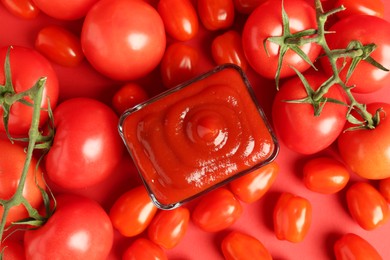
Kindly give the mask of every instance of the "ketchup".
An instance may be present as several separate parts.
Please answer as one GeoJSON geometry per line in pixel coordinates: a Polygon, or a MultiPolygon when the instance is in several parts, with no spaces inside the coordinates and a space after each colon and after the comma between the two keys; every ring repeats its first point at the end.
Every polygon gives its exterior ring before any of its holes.
{"type": "Polygon", "coordinates": [[[130,153],[144,183],[156,205],[163,209],[171,209],[233,179],[270,162],[275,158],[278,152],[278,146],[273,133],[254,97],[247,79],[239,67],[231,64],[227,64],[218,67],[194,80],[167,91],[150,100],[127,111],[121,117],[119,128],[122,137],[130,153]]]}

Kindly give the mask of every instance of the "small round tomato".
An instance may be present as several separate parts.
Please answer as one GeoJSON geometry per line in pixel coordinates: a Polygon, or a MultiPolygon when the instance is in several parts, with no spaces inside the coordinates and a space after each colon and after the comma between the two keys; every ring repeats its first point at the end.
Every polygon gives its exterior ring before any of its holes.
{"type": "Polygon", "coordinates": [[[325,194],[331,194],[336,193],[344,188],[350,179],[350,175],[348,170],[342,163],[337,160],[333,158],[327,157],[318,157],[309,160],[304,164],[303,171],[303,182],[307,188],[313,191],[325,194]]]}
{"type": "Polygon", "coordinates": [[[232,231],[226,236],[224,238],[221,244],[221,248],[225,259],[228,260],[251,260],[255,259],[268,260],[272,260],[272,256],[264,245],[256,238],[250,235],[237,231],[232,231]]]}
{"type": "Polygon", "coordinates": [[[386,178],[379,181],[379,190],[380,192],[388,202],[389,204],[390,202],[390,178],[386,178]]]}
{"type": "Polygon", "coordinates": [[[239,13],[248,14],[250,14],[257,6],[266,1],[267,0],[233,0],[235,8],[239,13]]]}
{"type": "Polygon", "coordinates": [[[21,18],[28,19],[32,19],[37,17],[40,12],[39,8],[34,4],[34,1],[30,0],[0,0],[0,1],[7,10],[12,14],[21,18]]]}
{"type": "Polygon", "coordinates": [[[78,37],[63,27],[59,26],[51,25],[43,28],[39,31],[36,37],[35,44],[35,48],[40,52],[46,57],[52,61],[56,63],[61,65],[70,67],[74,66],[79,65],[84,58],[84,55],[82,50],[80,41],[78,37]]]}
{"type": "Polygon", "coordinates": [[[335,242],[334,247],[334,253],[337,260],[352,260],[350,259],[359,260],[381,260],[383,259],[375,248],[367,241],[361,237],[353,233],[347,233],[342,236],[335,242]]]}
{"type": "Polygon", "coordinates": [[[233,0],[197,0],[197,8],[199,17],[204,27],[209,30],[212,31],[223,29],[227,29],[233,25],[235,16],[235,12],[233,0]]]}
{"type": "Polygon", "coordinates": [[[125,251],[122,257],[122,260],[135,260],[139,259],[164,260],[168,260],[168,258],[166,254],[162,248],[151,241],[147,239],[141,237],[136,239],[125,251]]]}
{"type": "Polygon", "coordinates": [[[66,1],[56,0],[32,0],[37,5],[40,10],[49,16],[61,20],[76,20],[84,17],[89,10],[98,0],[70,0],[66,1]]]}
{"type": "Polygon", "coordinates": [[[275,160],[273,162],[251,172],[229,183],[229,187],[232,192],[242,201],[248,203],[252,203],[260,199],[270,188],[274,182],[279,172],[279,166],[275,160]]]}
{"type": "Polygon", "coordinates": [[[335,5],[335,6],[339,6],[343,5],[346,9],[346,10],[337,13],[337,17],[343,18],[349,16],[363,14],[367,15],[376,16],[382,18],[384,17],[384,8],[385,10],[384,2],[381,0],[338,0],[335,5]]]}
{"type": "Polygon", "coordinates": [[[288,192],[283,192],[279,198],[275,206],[273,214],[274,226],[274,230],[276,237],[280,240],[286,240],[290,242],[298,243],[303,241],[307,234],[310,228],[312,220],[312,207],[310,202],[305,198],[298,196],[292,194],[288,192]]]}
{"type": "Polygon", "coordinates": [[[114,203],[111,208],[109,215],[114,227],[124,236],[128,237],[132,237],[137,235],[143,232],[148,226],[157,212],[157,207],[153,203],[148,194],[145,187],[141,185],[130,190],[121,195],[114,203]]]}
{"type": "Polygon", "coordinates": [[[241,215],[243,210],[241,205],[239,201],[235,198],[234,194],[225,188],[219,188],[201,197],[194,209],[192,213],[192,220],[196,226],[200,227],[203,230],[209,232],[215,232],[220,231],[227,228],[233,224],[241,215]]]}
{"type": "Polygon", "coordinates": [[[363,229],[368,230],[372,230],[377,228],[381,226],[386,223],[389,219],[390,215],[390,210],[386,200],[373,186],[365,182],[357,182],[350,187],[347,191],[346,197],[347,201],[348,209],[352,217],[363,229]]]}
{"type": "Polygon", "coordinates": [[[144,89],[138,84],[134,83],[128,83],[124,85],[114,94],[114,95],[112,99],[112,105],[115,110],[118,114],[122,114],[124,111],[141,103],[147,100],[148,99],[148,95],[144,89]]]}
{"type": "Polygon", "coordinates": [[[185,235],[188,227],[190,217],[190,213],[188,209],[184,207],[180,207],[170,210],[163,210],[158,212],[151,222],[148,228],[148,235],[150,240],[166,249],[170,249],[176,247],[185,235]]]}

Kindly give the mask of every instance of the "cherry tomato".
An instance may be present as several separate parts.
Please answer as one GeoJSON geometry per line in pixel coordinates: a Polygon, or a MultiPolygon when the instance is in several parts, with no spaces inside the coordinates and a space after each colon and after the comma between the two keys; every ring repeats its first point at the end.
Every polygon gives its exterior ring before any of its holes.
{"type": "Polygon", "coordinates": [[[224,238],[222,242],[221,247],[225,260],[249,260],[256,259],[269,260],[273,260],[271,255],[263,244],[256,238],[250,235],[237,231],[232,231],[226,236],[224,238]]]}
{"type": "Polygon", "coordinates": [[[274,182],[279,172],[279,165],[274,161],[268,164],[235,180],[229,183],[229,187],[232,192],[242,201],[248,203],[252,203],[260,199],[270,188],[274,182]]]}
{"type": "Polygon", "coordinates": [[[84,17],[89,10],[98,0],[70,0],[66,1],[54,0],[32,0],[38,7],[41,10],[49,16],[61,20],[76,20],[84,17]]]}
{"type": "Polygon", "coordinates": [[[375,260],[381,260],[383,259],[375,248],[367,241],[358,235],[351,233],[347,233],[342,236],[335,242],[334,247],[334,253],[337,260],[352,260],[350,259],[359,260],[368,260],[366,259],[375,260]]]}
{"type": "Polygon", "coordinates": [[[178,245],[179,243],[185,235],[188,227],[190,217],[190,213],[188,209],[184,207],[180,207],[172,210],[165,210],[159,211],[150,224],[148,228],[148,235],[150,240],[166,249],[171,249],[178,245]]]}
{"type": "Polygon", "coordinates": [[[25,251],[23,246],[22,243],[16,242],[18,241],[8,240],[4,240],[0,245],[0,253],[2,253],[2,260],[25,260],[25,251]]]}
{"type": "Polygon", "coordinates": [[[180,41],[187,41],[195,37],[198,32],[199,27],[199,23],[196,11],[191,1],[189,0],[160,0],[158,3],[157,9],[164,23],[166,32],[173,38],[180,41]]]}
{"type": "Polygon", "coordinates": [[[227,228],[233,224],[241,215],[243,211],[242,206],[239,201],[235,198],[234,194],[225,188],[219,188],[207,194],[199,200],[192,213],[192,220],[195,225],[199,227],[203,230],[209,232],[215,232],[220,231],[227,228]]]}
{"type": "Polygon", "coordinates": [[[21,18],[28,19],[32,19],[37,17],[40,12],[39,8],[36,6],[32,0],[0,0],[0,1],[7,10],[12,14],[21,18]]]}
{"type": "Polygon", "coordinates": [[[128,237],[132,237],[137,235],[143,232],[148,226],[152,220],[157,211],[157,207],[153,203],[148,194],[144,186],[138,186],[126,192],[119,197],[114,203],[110,210],[109,215],[114,227],[124,236],[128,237]]]}
{"type": "Polygon", "coordinates": [[[342,163],[337,160],[333,158],[327,157],[319,157],[308,160],[303,167],[303,181],[306,187],[311,190],[317,192],[325,194],[331,194],[336,193],[344,188],[350,179],[350,175],[348,170],[342,163]]]}
{"type": "Polygon", "coordinates": [[[83,24],[81,36],[81,42],[84,53],[87,59],[97,71],[107,76],[117,80],[133,80],[144,76],[151,72],[160,62],[163,56],[166,45],[166,36],[163,21],[155,8],[143,1],[113,0],[101,0],[96,3],[87,14],[83,24]]]}
{"type": "MultiPolygon", "coordinates": [[[[375,129],[371,130],[344,131],[338,138],[338,146],[340,154],[344,161],[351,169],[354,172],[361,177],[369,179],[382,179],[390,177],[390,152],[389,154],[390,146],[390,121],[389,117],[390,109],[390,104],[382,103],[372,103],[367,105],[367,111],[373,114],[380,108],[384,110],[380,114],[380,124],[375,129]]],[[[354,125],[347,123],[345,127],[347,129],[354,125]]],[[[352,115],[359,119],[360,119],[358,114],[353,112],[352,115]]]]}
{"type": "Polygon", "coordinates": [[[302,242],[306,236],[310,228],[312,220],[312,210],[311,203],[305,198],[298,196],[292,194],[288,192],[283,192],[279,198],[275,206],[273,214],[274,225],[274,229],[276,237],[280,240],[286,240],[295,243],[302,242]]]}
{"type": "Polygon", "coordinates": [[[380,192],[388,202],[389,204],[390,202],[390,178],[386,178],[379,181],[379,190],[380,192]]]}
{"type": "Polygon", "coordinates": [[[235,8],[239,13],[248,14],[250,14],[257,6],[266,1],[267,0],[233,0],[235,8]]]}
{"type": "Polygon", "coordinates": [[[387,202],[383,196],[371,185],[367,183],[363,182],[357,182],[350,187],[347,191],[346,197],[347,201],[348,209],[353,219],[364,229],[368,230],[372,230],[381,226],[386,223],[389,219],[390,215],[390,211],[387,202]]]}
{"type": "Polygon", "coordinates": [[[245,55],[243,51],[242,45],[241,36],[238,32],[233,30],[230,30],[214,38],[212,42],[211,49],[212,56],[216,64],[220,65],[226,63],[232,63],[237,65],[241,67],[245,71],[247,68],[247,63],[245,55]]]}
{"type": "Polygon", "coordinates": [[[62,188],[75,189],[86,188],[101,182],[111,175],[121,159],[124,149],[123,143],[117,131],[118,117],[112,109],[100,101],[88,98],[73,98],[65,101],[58,106],[54,111],[55,127],[55,135],[53,144],[46,157],[45,163],[47,174],[51,181],[62,188]]]}
{"type": "Polygon", "coordinates": [[[338,0],[335,5],[335,6],[339,6],[343,5],[346,9],[346,10],[337,13],[337,16],[341,18],[354,15],[363,14],[367,15],[376,16],[382,18],[384,17],[384,4],[382,0],[338,0]]]}
{"type": "Polygon", "coordinates": [[[199,17],[204,27],[209,30],[212,31],[223,29],[226,29],[232,26],[234,21],[235,15],[234,5],[233,0],[197,0],[197,8],[199,17]]]}
{"type": "Polygon", "coordinates": [[[147,100],[148,99],[148,95],[144,89],[138,84],[134,83],[128,83],[124,85],[114,94],[114,95],[112,99],[112,105],[115,110],[118,114],[122,114],[124,111],[141,103],[147,100]]]}
{"type": "Polygon", "coordinates": [[[147,239],[140,237],[135,240],[125,251],[122,257],[122,260],[136,260],[140,259],[161,260],[168,260],[168,258],[166,254],[162,248],[151,241],[147,239]]]}
{"type": "Polygon", "coordinates": [[[35,42],[35,48],[40,52],[46,57],[52,61],[56,63],[61,65],[70,67],[74,66],[79,65],[84,58],[84,55],[81,46],[80,41],[77,36],[72,33],[63,27],[59,26],[52,25],[42,28],[38,33],[35,42]]]}

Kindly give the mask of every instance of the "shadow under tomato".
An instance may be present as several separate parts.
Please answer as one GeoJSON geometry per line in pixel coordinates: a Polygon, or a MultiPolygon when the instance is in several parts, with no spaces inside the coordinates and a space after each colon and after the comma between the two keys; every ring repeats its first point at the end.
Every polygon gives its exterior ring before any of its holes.
{"type": "Polygon", "coordinates": [[[273,212],[276,204],[282,192],[280,191],[273,191],[271,190],[266,193],[261,199],[261,203],[260,207],[261,207],[260,211],[262,215],[264,226],[272,232],[274,232],[273,216],[273,212]]]}

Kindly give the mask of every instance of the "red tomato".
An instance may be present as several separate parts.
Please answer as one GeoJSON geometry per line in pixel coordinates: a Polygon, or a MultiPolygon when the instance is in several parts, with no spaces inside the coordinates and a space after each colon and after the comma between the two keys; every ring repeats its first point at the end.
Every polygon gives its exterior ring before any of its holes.
{"type": "MultiPolygon", "coordinates": [[[[390,109],[390,104],[382,103],[372,103],[367,105],[367,109],[370,113],[375,114],[376,110],[383,107],[383,111],[380,115],[380,124],[372,130],[366,130],[344,131],[338,139],[338,146],[340,154],[344,161],[355,173],[364,178],[371,179],[384,179],[390,177],[390,153],[388,152],[390,149],[390,121],[389,117],[390,109]]],[[[346,129],[351,127],[354,125],[347,123],[345,127],[346,129]]],[[[355,117],[359,118],[358,113],[352,113],[355,117]]]]}
{"type": "Polygon", "coordinates": [[[350,187],[347,191],[346,198],[349,211],[352,217],[363,229],[368,230],[372,230],[381,226],[385,224],[389,219],[390,215],[390,211],[387,202],[383,196],[371,185],[367,183],[363,182],[357,182],[350,187]]]}
{"type": "Polygon", "coordinates": [[[233,0],[235,8],[239,13],[248,14],[250,14],[257,6],[266,1],[267,0],[233,0]]]}
{"type": "Polygon", "coordinates": [[[76,20],[84,17],[89,10],[98,0],[70,0],[66,1],[56,0],[32,0],[38,7],[43,12],[52,17],[57,19],[64,20],[76,20]]]}
{"type": "Polygon", "coordinates": [[[255,259],[268,260],[273,260],[271,255],[263,244],[256,238],[250,235],[237,231],[232,231],[226,236],[224,238],[222,242],[221,247],[225,260],[251,260],[255,259]]]}
{"type": "Polygon", "coordinates": [[[348,170],[342,163],[337,160],[333,158],[327,157],[319,157],[308,160],[303,167],[303,181],[306,187],[311,190],[317,192],[325,194],[331,194],[336,193],[344,188],[350,179],[350,175],[348,170]]]}
{"type": "Polygon", "coordinates": [[[306,236],[309,230],[311,225],[312,215],[312,210],[311,203],[306,199],[302,197],[298,196],[292,194],[287,192],[283,192],[277,202],[274,209],[273,215],[274,225],[274,229],[276,237],[280,240],[286,240],[295,243],[302,242],[306,236]]]}
{"type": "Polygon", "coordinates": [[[252,203],[260,199],[270,188],[274,182],[279,172],[279,165],[274,160],[273,162],[243,176],[242,176],[228,184],[232,192],[242,201],[248,203],[252,203]]]}
{"type": "MultiPolygon", "coordinates": [[[[266,78],[274,78],[277,70],[280,50],[280,46],[267,40],[265,48],[264,43],[269,37],[276,36],[280,36],[283,34],[282,23],[282,0],[276,1],[267,1],[256,8],[250,15],[246,21],[242,34],[243,40],[243,48],[248,62],[255,71],[266,78]]],[[[303,30],[316,28],[316,16],[314,8],[303,0],[283,0],[284,7],[290,19],[290,30],[292,34],[303,30]]],[[[303,60],[299,55],[289,49],[284,57],[280,74],[281,78],[296,74],[292,67],[302,72],[309,68],[310,64],[303,60]]],[[[301,47],[302,51],[313,61],[317,58],[321,50],[320,46],[314,43],[312,44],[307,44],[301,47]]]]}
{"type": "Polygon", "coordinates": [[[136,239],[125,251],[122,257],[122,260],[139,260],[143,259],[158,260],[168,260],[168,258],[166,254],[162,248],[149,240],[141,237],[136,239]]]}
{"type": "Polygon", "coordinates": [[[148,226],[152,220],[157,211],[157,207],[153,203],[148,194],[144,186],[139,186],[132,189],[120,196],[114,203],[110,210],[109,214],[114,227],[124,236],[128,237],[132,237],[137,235],[143,232],[148,226]]]}
{"type": "MultiPolygon", "coordinates": [[[[326,103],[323,108],[319,116],[315,116],[313,105],[306,103],[290,103],[285,101],[306,98],[308,95],[301,81],[297,76],[283,83],[280,89],[277,93],[273,102],[272,113],[273,122],[276,133],[280,139],[287,147],[296,152],[304,154],[313,154],[322,150],[330,146],[337,138],[343,129],[346,119],[347,107],[333,103],[326,103]]],[[[316,90],[326,79],[322,74],[307,74],[305,76],[312,89],[316,90]]],[[[332,98],[345,102],[345,98],[338,86],[332,86],[328,92],[324,97],[332,98]]]]}
{"type": "Polygon", "coordinates": [[[150,240],[166,249],[170,249],[176,247],[185,235],[188,227],[190,217],[190,213],[188,209],[184,207],[179,207],[172,210],[165,210],[159,211],[150,224],[148,228],[148,235],[150,240]]]}
{"type": "Polygon", "coordinates": [[[354,15],[363,14],[367,15],[376,16],[382,18],[384,17],[384,4],[382,0],[338,0],[335,5],[335,6],[339,6],[343,5],[346,9],[346,10],[337,13],[337,16],[341,18],[354,15]]]}
{"type": "Polygon", "coordinates": [[[28,19],[32,19],[37,17],[40,12],[39,8],[36,6],[32,0],[0,0],[0,1],[7,10],[12,14],[21,18],[28,19]]]}
{"type": "Polygon", "coordinates": [[[40,52],[46,57],[52,61],[56,63],[61,65],[70,67],[74,66],[79,65],[84,58],[84,55],[81,46],[80,41],[77,36],[72,33],[63,27],[59,26],[51,25],[43,28],[39,31],[36,37],[35,44],[35,48],[40,52]]]}
{"type": "Polygon", "coordinates": [[[118,117],[112,109],[99,101],[88,98],[73,98],[65,101],[58,106],[54,111],[55,125],[55,135],[53,144],[46,158],[45,164],[48,177],[56,184],[64,188],[72,189],[85,188],[97,184],[110,176],[122,157],[124,149],[124,145],[117,131],[118,117]]]}
{"type": "Polygon", "coordinates": [[[347,233],[341,237],[335,242],[334,247],[334,251],[336,260],[369,260],[367,259],[374,260],[381,260],[383,259],[375,248],[367,241],[361,237],[353,233],[347,233]]]}
{"type": "Polygon", "coordinates": [[[144,89],[139,85],[135,83],[128,83],[124,85],[123,85],[114,95],[112,99],[112,105],[115,110],[118,114],[122,114],[124,111],[141,103],[147,100],[148,99],[148,95],[144,89]]]}
{"type": "Polygon", "coordinates": [[[215,232],[220,231],[227,228],[233,224],[241,215],[243,210],[241,204],[229,190],[225,188],[219,188],[207,194],[199,200],[192,213],[192,220],[196,226],[200,227],[203,230],[209,232],[215,232]]]}
{"type": "Polygon", "coordinates": [[[380,192],[388,202],[389,204],[390,202],[390,178],[386,178],[379,181],[379,190],[380,192]]]}
{"type": "Polygon", "coordinates": [[[212,42],[211,49],[212,56],[217,65],[220,65],[226,63],[232,63],[237,65],[241,67],[245,71],[247,68],[247,63],[245,55],[243,51],[242,45],[241,36],[238,32],[233,30],[230,30],[214,38],[212,42]]]}
{"type": "Polygon", "coordinates": [[[215,31],[215,30],[226,29],[232,26],[234,22],[235,14],[234,5],[233,0],[197,0],[197,8],[199,17],[204,27],[208,30],[215,31]]]}
{"type": "Polygon", "coordinates": [[[21,243],[11,240],[7,239],[9,240],[2,241],[0,245],[0,251],[2,254],[1,256],[3,257],[2,260],[25,260],[25,255],[24,248],[21,243]]]}
{"type": "MultiPolygon", "coordinates": [[[[59,92],[58,78],[49,61],[33,49],[17,46],[13,46],[10,51],[10,64],[12,76],[12,82],[15,92],[18,93],[24,91],[33,87],[38,80],[43,77],[47,78],[43,94],[41,107],[43,108],[40,117],[40,126],[48,119],[48,114],[45,110],[48,106],[48,98],[50,98],[50,107],[54,109],[57,103],[59,92]]],[[[11,107],[10,116],[8,124],[11,135],[20,136],[20,135],[27,136],[31,123],[33,108],[20,102],[17,102],[11,107]]],[[[4,64],[8,47],[0,48],[0,64],[4,64]]],[[[4,85],[5,81],[5,73],[3,69],[0,69],[0,85],[4,85]]],[[[0,126],[0,131],[5,132],[3,121],[1,119],[0,126]]],[[[3,117],[3,108],[0,106],[0,116],[3,117]]],[[[26,100],[31,102],[30,98],[25,98],[26,100]]]]}
{"type": "Polygon", "coordinates": [[[198,32],[199,27],[199,23],[196,11],[191,1],[189,0],[160,0],[158,3],[157,9],[164,23],[166,32],[173,38],[180,41],[186,41],[191,39],[195,37],[198,32]]]}
{"type": "Polygon", "coordinates": [[[166,39],[163,21],[157,11],[150,5],[143,1],[113,0],[101,0],[91,8],[87,15],[83,24],[81,36],[81,43],[85,56],[95,69],[105,75],[114,79],[121,80],[132,80],[146,75],[152,71],[160,62],[163,56],[166,45],[166,39]]]}

